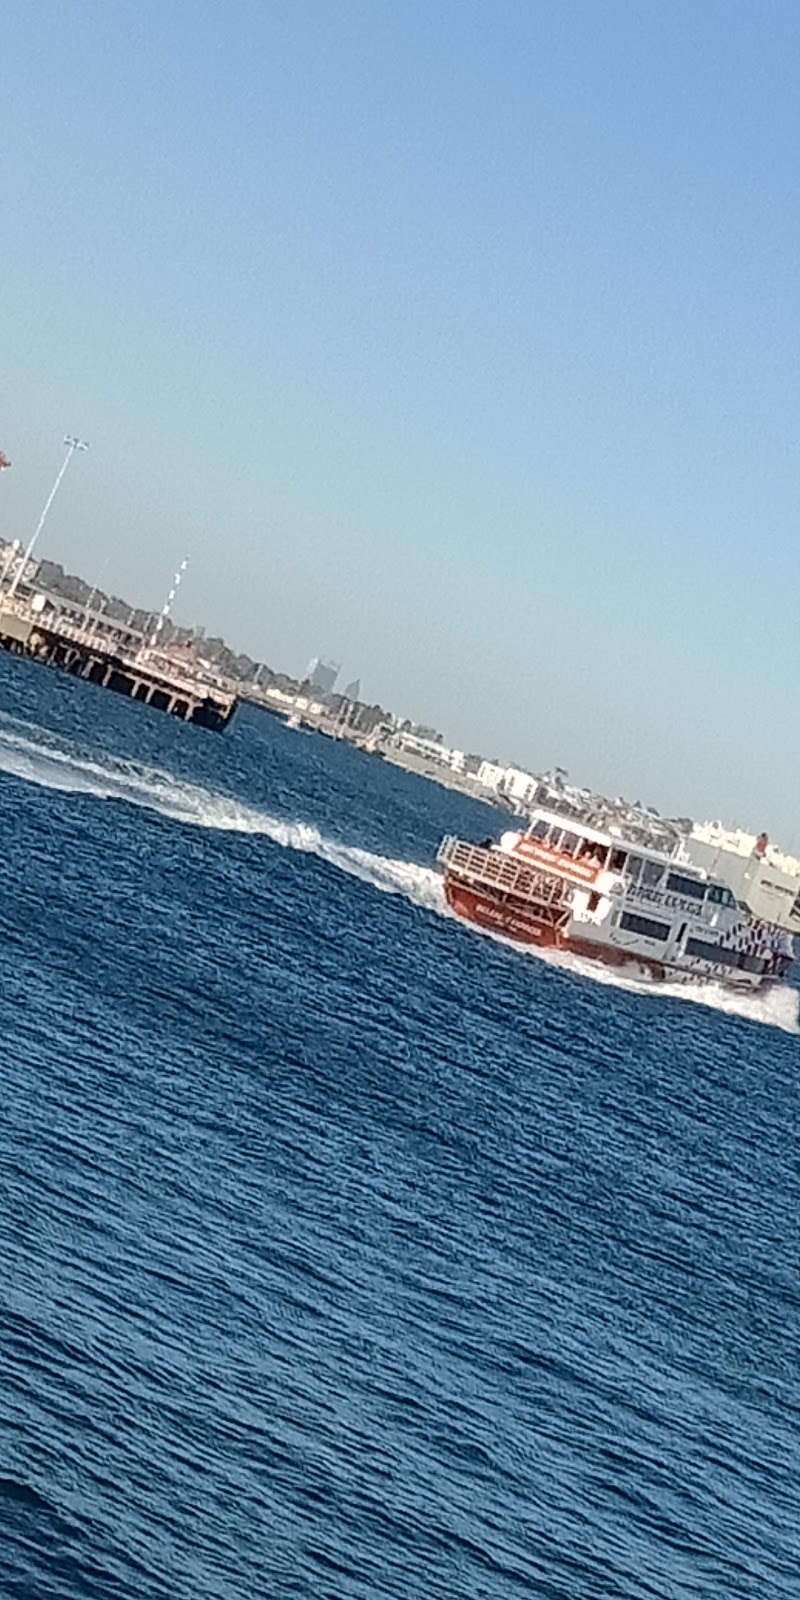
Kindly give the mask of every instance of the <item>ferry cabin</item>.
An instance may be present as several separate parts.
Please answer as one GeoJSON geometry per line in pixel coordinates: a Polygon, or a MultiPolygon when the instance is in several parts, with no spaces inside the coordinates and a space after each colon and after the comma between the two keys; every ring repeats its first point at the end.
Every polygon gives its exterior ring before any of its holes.
{"type": "Polygon", "coordinates": [[[710,879],[703,870],[642,845],[634,844],[553,812],[535,811],[528,833],[517,836],[512,853],[562,876],[574,885],[570,898],[570,917],[564,932],[568,944],[605,946],[607,957],[617,950],[621,959],[641,959],[658,968],[677,966],[695,975],[752,983],[773,967],[776,948],[769,929],[755,928],[726,884],[710,879]]]}

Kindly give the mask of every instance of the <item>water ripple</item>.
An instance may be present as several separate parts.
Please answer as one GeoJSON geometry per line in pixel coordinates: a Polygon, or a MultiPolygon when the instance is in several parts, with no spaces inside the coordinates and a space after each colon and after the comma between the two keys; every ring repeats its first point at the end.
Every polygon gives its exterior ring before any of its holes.
{"type": "Polygon", "coordinates": [[[11,1600],[206,1600],[246,1596],[423,1597],[540,1595],[572,1600],[788,1600],[797,1594],[800,1461],[797,1055],[791,1017],[746,1016],[597,983],[465,932],[445,916],[429,863],[439,834],[461,824],[483,834],[487,820],[458,797],[254,718],[217,741],[17,662],[0,679],[15,716],[0,718],[0,798],[6,963],[3,991],[4,1092],[0,1102],[3,1273],[0,1277],[0,1591],[11,1600]]]}

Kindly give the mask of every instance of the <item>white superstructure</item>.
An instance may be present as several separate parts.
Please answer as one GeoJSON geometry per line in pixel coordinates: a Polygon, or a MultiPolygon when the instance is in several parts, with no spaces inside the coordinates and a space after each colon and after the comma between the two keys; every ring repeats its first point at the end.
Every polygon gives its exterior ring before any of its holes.
{"type": "MultiPolygon", "coordinates": [[[[688,858],[679,830],[640,814],[625,830],[616,822],[604,827],[572,814],[537,807],[526,831],[507,830],[496,846],[489,839],[478,846],[449,836],[439,851],[448,903],[461,918],[524,943],[565,950],[613,965],[638,966],[656,978],[690,982],[711,979],[731,987],[755,990],[783,980],[795,956],[790,929],[773,915],[761,916],[744,903],[723,873],[714,873],[688,858]]],[[[741,857],[744,871],[754,858],[741,857]]],[[[758,852],[766,850],[763,839],[757,840],[758,852]]],[[[760,894],[769,892],[759,879],[760,894]]]]}

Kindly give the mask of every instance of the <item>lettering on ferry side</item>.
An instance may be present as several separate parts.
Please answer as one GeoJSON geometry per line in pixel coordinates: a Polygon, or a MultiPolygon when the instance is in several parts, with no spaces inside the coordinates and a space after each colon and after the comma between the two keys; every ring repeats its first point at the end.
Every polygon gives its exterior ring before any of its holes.
{"type": "Polygon", "coordinates": [[[654,888],[642,886],[629,891],[628,897],[632,902],[642,902],[671,909],[676,909],[689,912],[696,917],[700,914],[704,902],[693,897],[688,897],[654,888]]]}

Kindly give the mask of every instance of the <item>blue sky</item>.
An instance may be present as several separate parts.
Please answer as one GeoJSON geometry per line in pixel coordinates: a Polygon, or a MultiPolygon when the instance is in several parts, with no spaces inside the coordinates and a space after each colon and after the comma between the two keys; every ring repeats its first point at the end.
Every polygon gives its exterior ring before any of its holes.
{"type": "Polygon", "coordinates": [[[662,807],[762,825],[800,846],[798,443],[800,439],[798,196],[800,9],[787,1],[486,0],[159,0],[38,3],[5,28],[0,75],[4,361],[1,445],[15,464],[0,482],[0,532],[27,537],[59,465],[64,430],[80,432],[92,449],[70,466],[40,550],[141,603],[160,603],[180,557],[192,557],[177,611],[282,669],[299,672],[313,653],[332,653],[373,699],[441,727],[454,743],[538,768],[560,763],[577,779],[662,807]]]}

